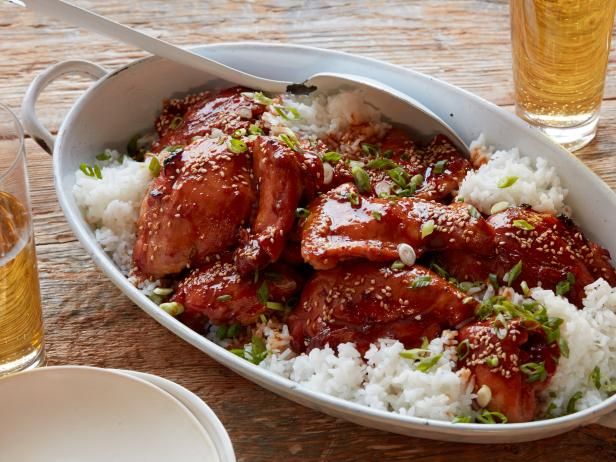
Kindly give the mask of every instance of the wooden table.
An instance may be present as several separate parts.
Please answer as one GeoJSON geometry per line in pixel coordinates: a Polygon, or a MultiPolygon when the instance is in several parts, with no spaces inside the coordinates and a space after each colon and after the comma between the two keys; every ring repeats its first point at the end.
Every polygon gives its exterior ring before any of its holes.
{"type": "MultiPolygon", "coordinates": [[[[544,441],[515,445],[482,446],[442,443],[385,433],[337,420],[287,401],[237,376],[161,327],[120,293],[97,268],[70,231],[57,202],[52,185],[51,158],[29,139],[27,144],[49,359],[50,364],[78,364],[145,371],[169,378],[197,393],[212,407],[230,433],[239,461],[328,461],[455,460],[462,461],[489,460],[616,460],[616,431],[593,425],[544,441]]],[[[220,0],[216,2],[155,0],[141,1],[100,0],[76,2],[127,24],[183,45],[242,40],[275,41],[320,46],[379,58],[443,78],[509,109],[513,106],[507,1],[503,0],[444,0],[321,1],[281,0],[257,1],[220,0]]],[[[85,58],[113,69],[145,54],[131,48],[0,2],[0,101],[17,110],[29,82],[48,65],[70,58],[85,58]]],[[[616,55],[612,55],[598,138],[578,154],[612,187],[616,188],[616,55]]],[[[45,122],[56,130],[68,108],[89,84],[84,79],[74,78],[52,85],[40,100],[39,108],[45,122]]]]}

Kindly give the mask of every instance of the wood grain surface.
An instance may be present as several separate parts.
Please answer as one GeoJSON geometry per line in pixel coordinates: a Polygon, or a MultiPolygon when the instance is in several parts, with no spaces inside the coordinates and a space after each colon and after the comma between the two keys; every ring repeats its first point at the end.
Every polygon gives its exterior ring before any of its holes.
{"type": "MultiPolygon", "coordinates": [[[[51,158],[29,139],[27,145],[49,360],[50,364],[77,364],[138,370],[169,378],[195,392],[211,406],[230,433],[239,461],[354,461],[451,460],[601,461],[616,460],[616,431],[594,425],[540,442],[511,445],[481,446],[428,441],[364,428],[314,412],[277,396],[241,378],[162,328],[119,292],[97,268],[73,236],[58,205],[53,188],[51,158]]],[[[512,85],[507,1],[503,0],[323,1],[300,0],[140,1],[99,0],[75,2],[147,32],[183,45],[245,40],[275,41],[319,46],[382,59],[445,79],[504,107],[512,108],[512,85]]],[[[112,69],[146,55],[129,47],[62,24],[0,1],[0,101],[17,110],[29,82],[48,65],[71,58],[85,58],[112,69]]],[[[580,157],[614,189],[616,185],[616,58],[612,53],[599,133],[595,141],[579,153],[580,157]]],[[[83,79],[70,79],[52,84],[40,99],[39,110],[44,121],[56,131],[67,109],[89,84],[83,79]]]]}

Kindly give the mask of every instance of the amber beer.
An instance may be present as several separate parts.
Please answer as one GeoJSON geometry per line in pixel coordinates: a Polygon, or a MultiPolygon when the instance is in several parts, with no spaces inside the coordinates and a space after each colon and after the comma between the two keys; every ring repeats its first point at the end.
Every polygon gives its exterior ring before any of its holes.
{"type": "Polygon", "coordinates": [[[28,231],[26,209],[10,194],[0,192],[0,274],[0,375],[4,372],[4,368],[13,368],[20,363],[29,363],[41,354],[43,342],[43,331],[41,315],[41,305],[34,242],[28,231]]]}
{"type": "Polygon", "coordinates": [[[540,128],[570,150],[579,149],[593,139],[595,135],[604,88],[616,4],[616,0],[510,0],[512,45],[516,111],[519,116],[540,128]]]}
{"type": "Polygon", "coordinates": [[[43,364],[45,359],[43,337],[42,313],[37,265],[29,202],[23,136],[19,122],[8,109],[0,104],[0,376],[43,364]]]}

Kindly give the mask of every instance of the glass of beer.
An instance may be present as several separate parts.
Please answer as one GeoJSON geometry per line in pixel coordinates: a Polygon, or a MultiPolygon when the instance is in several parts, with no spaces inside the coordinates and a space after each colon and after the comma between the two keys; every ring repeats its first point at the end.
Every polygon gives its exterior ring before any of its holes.
{"type": "Polygon", "coordinates": [[[18,120],[6,106],[0,104],[0,376],[6,374],[42,365],[45,361],[41,301],[29,196],[23,130],[18,120]]]}
{"type": "Polygon", "coordinates": [[[603,94],[616,4],[616,0],[510,0],[512,47],[516,111],[519,116],[539,128],[567,149],[574,151],[588,144],[595,137],[603,94]]]}

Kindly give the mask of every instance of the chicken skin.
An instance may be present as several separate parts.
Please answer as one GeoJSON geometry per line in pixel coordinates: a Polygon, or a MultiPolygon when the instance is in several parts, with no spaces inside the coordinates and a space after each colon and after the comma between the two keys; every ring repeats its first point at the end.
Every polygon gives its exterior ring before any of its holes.
{"type": "Polygon", "coordinates": [[[302,285],[302,278],[291,266],[279,263],[272,265],[257,279],[244,277],[239,273],[229,252],[211,257],[212,261],[192,271],[179,285],[171,300],[180,303],[184,306],[182,321],[193,326],[202,326],[207,321],[216,324],[238,323],[244,325],[254,324],[262,314],[275,309],[283,310],[282,305],[298,293],[302,285]]]}
{"type": "Polygon", "coordinates": [[[484,386],[489,387],[491,398],[486,409],[504,414],[510,423],[534,420],[537,412],[537,394],[546,388],[556,369],[560,351],[556,342],[547,345],[546,334],[540,325],[515,319],[508,321],[506,326],[493,317],[488,319],[467,324],[459,330],[458,366],[468,368],[475,377],[475,393],[484,386]]]}
{"type": "Polygon", "coordinates": [[[206,92],[190,95],[183,99],[172,99],[165,102],[163,109],[155,124],[159,139],[152,148],[153,152],[158,152],[169,146],[184,145],[190,144],[194,138],[209,135],[215,130],[219,130],[223,134],[231,136],[238,130],[247,130],[251,124],[255,122],[264,111],[265,106],[256,102],[248,96],[249,89],[241,87],[232,87],[216,93],[206,92]]]}
{"type": "Polygon", "coordinates": [[[243,230],[241,237],[241,245],[236,249],[235,260],[241,274],[248,274],[278,260],[283,251],[288,235],[292,230],[296,220],[296,212],[302,196],[308,194],[311,198],[322,185],[322,164],[318,156],[305,151],[295,152],[277,138],[261,136],[252,142],[253,170],[259,187],[258,210],[249,230],[243,230]]]}
{"type": "Polygon", "coordinates": [[[580,307],[584,294],[584,287],[601,277],[612,285],[616,284],[616,273],[610,263],[609,253],[596,244],[587,240],[571,220],[557,217],[548,213],[539,213],[523,207],[513,207],[491,216],[487,220],[495,234],[495,242],[494,253],[488,258],[480,258],[473,252],[451,252],[442,254],[437,257],[438,263],[453,276],[460,280],[475,281],[483,281],[492,273],[502,280],[511,269],[520,262],[519,275],[512,281],[513,287],[519,290],[521,281],[525,281],[529,287],[541,286],[554,291],[559,286],[559,292],[568,297],[571,302],[580,307]]]}
{"type": "Polygon", "coordinates": [[[188,267],[199,265],[208,255],[225,250],[237,242],[240,226],[248,220],[256,197],[251,178],[251,160],[248,152],[238,154],[230,151],[228,145],[217,140],[204,138],[176,151],[162,151],[159,156],[162,167],[158,176],[153,181],[142,203],[138,224],[137,236],[133,254],[134,265],[139,273],[149,277],[158,278],[178,273],[188,267]]]}
{"type": "Polygon", "coordinates": [[[334,167],[333,180],[329,187],[335,187],[354,180],[353,170],[354,162],[361,162],[362,167],[369,177],[369,184],[362,193],[370,195],[396,195],[411,196],[427,200],[446,200],[459,188],[459,184],[471,167],[470,163],[451,143],[444,135],[438,135],[423,149],[418,147],[406,131],[398,128],[391,128],[377,144],[362,144],[362,155],[345,156],[346,162],[337,162],[334,167]]]}
{"type": "Polygon", "coordinates": [[[333,348],[343,342],[355,342],[360,351],[365,351],[371,343],[381,338],[399,339],[407,347],[419,346],[423,337],[431,339],[439,335],[444,328],[451,328],[472,317],[477,304],[473,299],[468,299],[465,294],[426,268],[419,266],[398,270],[364,262],[351,265],[340,265],[331,270],[319,271],[309,280],[304,289],[298,306],[289,318],[288,323],[293,340],[293,346],[298,351],[320,348],[328,344],[333,348]]]}
{"type": "Polygon", "coordinates": [[[493,232],[481,216],[472,217],[467,204],[455,203],[449,205],[413,198],[401,198],[394,201],[387,199],[361,196],[355,185],[345,184],[316,199],[309,208],[310,213],[303,227],[301,249],[304,260],[316,269],[329,269],[335,267],[340,261],[361,258],[377,262],[392,261],[399,258],[398,245],[404,243],[411,245],[419,257],[425,250],[450,250],[461,249],[478,254],[491,254],[494,250],[493,232]]]}

